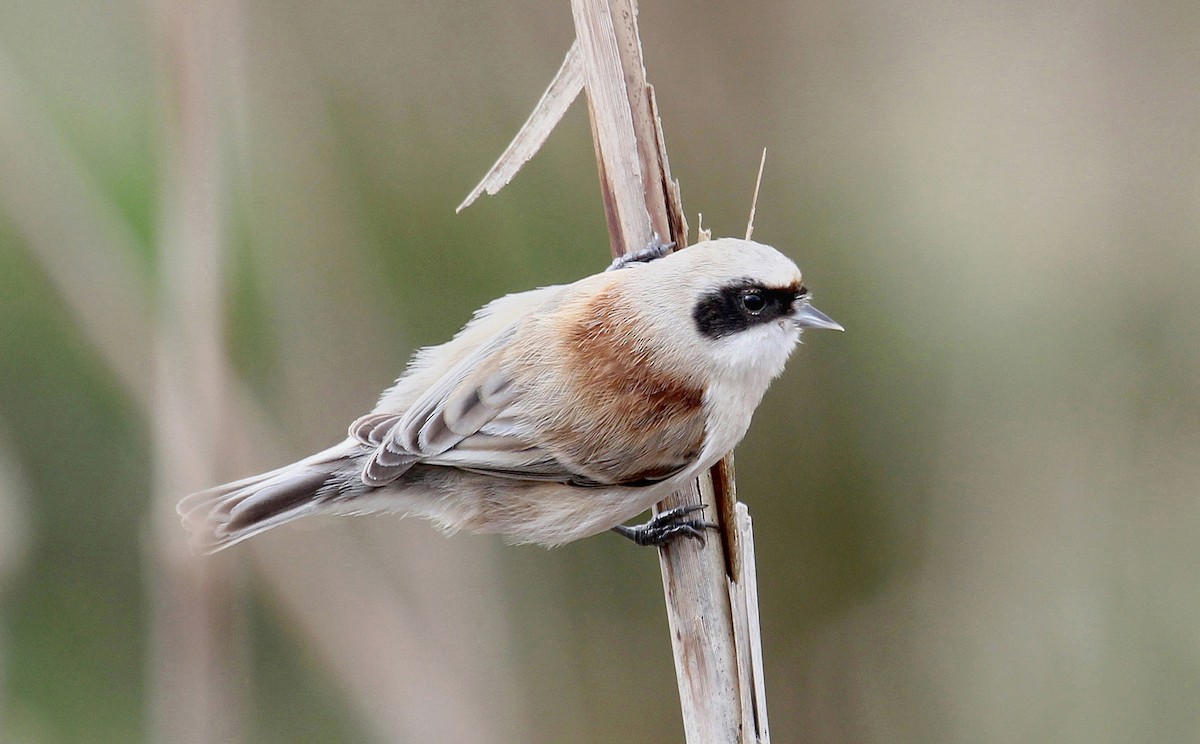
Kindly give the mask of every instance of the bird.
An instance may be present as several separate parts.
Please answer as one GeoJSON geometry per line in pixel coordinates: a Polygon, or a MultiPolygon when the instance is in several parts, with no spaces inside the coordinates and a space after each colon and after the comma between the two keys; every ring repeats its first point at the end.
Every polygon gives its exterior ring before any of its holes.
{"type": "Polygon", "coordinates": [[[656,238],[648,247],[616,259],[608,269],[571,283],[506,295],[486,305],[448,342],[419,350],[398,380],[382,394],[373,410],[352,423],[344,441],[285,467],[188,495],[177,508],[197,550],[211,553],[306,515],[390,513],[427,518],[448,532],[500,533],[510,542],[557,546],[612,529],[640,544],[661,544],[681,535],[700,537],[706,524],[691,517],[694,506],[669,511],[640,526],[624,524],[713,465],[741,441],[771,381],[780,375],[804,329],[845,329],[815,307],[797,264],[768,244],[733,238],[710,239],[678,250],[656,238]]]}

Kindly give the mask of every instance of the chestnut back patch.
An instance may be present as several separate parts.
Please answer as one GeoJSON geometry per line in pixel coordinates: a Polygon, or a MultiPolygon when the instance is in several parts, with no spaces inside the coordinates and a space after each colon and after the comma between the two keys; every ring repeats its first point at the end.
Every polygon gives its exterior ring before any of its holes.
{"type": "Polygon", "coordinates": [[[644,483],[664,478],[692,463],[702,450],[704,438],[703,390],[681,377],[655,367],[651,348],[634,330],[635,320],[623,312],[618,288],[608,288],[594,297],[574,324],[568,340],[568,362],[579,385],[580,405],[590,413],[587,423],[576,416],[568,417],[554,434],[568,442],[574,460],[609,484],[644,483]]]}

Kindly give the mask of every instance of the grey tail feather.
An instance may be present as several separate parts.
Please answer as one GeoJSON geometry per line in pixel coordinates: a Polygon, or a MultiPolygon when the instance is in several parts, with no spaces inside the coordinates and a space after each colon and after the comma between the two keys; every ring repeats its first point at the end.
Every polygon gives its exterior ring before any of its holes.
{"type": "Polygon", "coordinates": [[[177,509],[197,548],[207,553],[215,552],[278,525],[315,511],[324,500],[321,493],[330,482],[341,458],[330,459],[313,457],[269,472],[189,495],[178,504],[177,509]]]}

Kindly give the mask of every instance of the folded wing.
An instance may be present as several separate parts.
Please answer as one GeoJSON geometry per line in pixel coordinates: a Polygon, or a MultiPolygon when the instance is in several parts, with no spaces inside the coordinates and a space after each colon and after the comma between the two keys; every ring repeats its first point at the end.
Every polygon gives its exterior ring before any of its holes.
{"type": "Polygon", "coordinates": [[[362,480],[367,486],[380,487],[396,480],[418,462],[454,467],[500,477],[568,482],[577,475],[536,443],[535,431],[513,410],[521,392],[504,367],[504,352],[518,325],[513,323],[458,361],[404,412],[375,412],[358,419],[350,428],[351,437],[375,449],[363,467],[362,480]]]}

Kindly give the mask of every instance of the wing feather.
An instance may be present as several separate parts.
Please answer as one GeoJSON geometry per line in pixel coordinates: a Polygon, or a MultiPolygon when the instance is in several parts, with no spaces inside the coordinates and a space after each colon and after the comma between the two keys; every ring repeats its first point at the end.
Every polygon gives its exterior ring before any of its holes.
{"type": "Polygon", "coordinates": [[[365,415],[354,422],[349,429],[349,436],[365,445],[372,446],[379,446],[387,434],[404,414],[392,412],[379,412],[365,415]]]}
{"type": "Polygon", "coordinates": [[[378,487],[396,480],[418,462],[448,466],[476,472],[542,480],[569,480],[577,475],[534,442],[536,438],[528,426],[523,426],[513,404],[519,400],[520,389],[505,370],[503,354],[519,325],[513,322],[457,361],[403,412],[378,411],[358,419],[349,429],[350,437],[374,449],[363,468],[362,479],[367,486],[378,487]]]}

